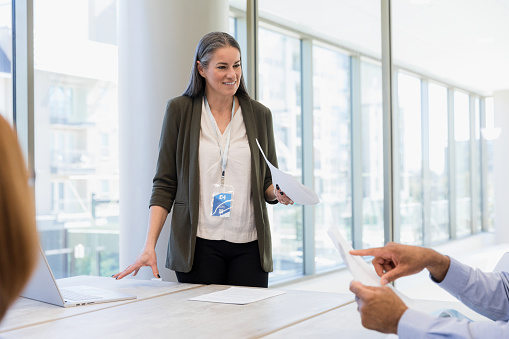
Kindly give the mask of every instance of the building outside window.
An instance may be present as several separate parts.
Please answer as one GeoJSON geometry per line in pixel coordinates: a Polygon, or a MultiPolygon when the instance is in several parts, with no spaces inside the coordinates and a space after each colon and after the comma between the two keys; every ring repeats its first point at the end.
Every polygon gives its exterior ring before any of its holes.
{"type": "Polygon", "coordinates": [[[79,0],[71,2],[63,0],[34,0],[34,87],[36,199],[37,222],[41,243],[56,278],[84,274],[108,276],[118,270],[118,143],[109,141],[118,140],[116,16],[116,0],[96,1],[79,0]],[[66,15],[55,16],[55,7],[66,15]]]}

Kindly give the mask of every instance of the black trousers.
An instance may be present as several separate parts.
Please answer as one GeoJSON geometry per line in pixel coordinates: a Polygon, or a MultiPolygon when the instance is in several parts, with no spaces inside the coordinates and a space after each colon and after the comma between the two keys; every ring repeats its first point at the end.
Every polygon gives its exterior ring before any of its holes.
{"type": "Polygon", "coordinates": [[[210,240],[197,238],[193,266],[191,271],[187,273],[180,272],[176,272],[177,280],[182,283],[213,284],[259,287],[268,287],[268,273],[263,270],[261,266],[258,245],[258,241],[254,241],[247,243],[233,243],[222,240],[210,240]]]}

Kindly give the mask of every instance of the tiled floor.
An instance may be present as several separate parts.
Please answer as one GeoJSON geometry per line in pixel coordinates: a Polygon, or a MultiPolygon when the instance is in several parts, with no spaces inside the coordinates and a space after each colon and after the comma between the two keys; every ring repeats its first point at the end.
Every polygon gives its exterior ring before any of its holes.
{"type": "MultiPolygon", "coordinates": [[[[491,271],[501,257],[503,253],[509,252],[509,244],[496,244],[495,237],[493,233],[483,233],[463,239],[451,241],[441,245],[432,247],[441,253],[446,254],[473,267],[479,268],[486,271],[491,271]]],[[[272,287],[289,289],[344,293],[350,293],[348,288],[352,277],[348,270],[345,269],[340,271],[329,273],[316,277],[302,280],[298,282],[277,285],[272,287]]],[[[445,300],[456,300],[433,283],[428,277],[428,273],[425,269],[424,271],[416,275],[399,279],[396,283],[396,288],[401,292],[411,298],[418,299],[445,300]]]]}

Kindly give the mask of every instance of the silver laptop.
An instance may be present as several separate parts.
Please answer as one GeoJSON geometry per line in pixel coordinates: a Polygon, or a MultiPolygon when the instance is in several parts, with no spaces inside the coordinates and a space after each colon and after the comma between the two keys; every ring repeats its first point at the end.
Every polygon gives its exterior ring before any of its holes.
{"type": "Polygon", "coordinates": [[[23,297],[64,307],[69,307],[124,300],[136,299],[136,296],[114,291],[107,290],[88,286],[76,286],[59,288],[48,263],[42,250],[39,245],[39,262],[33,273],[31,278],[21,296],[23,297]]]}

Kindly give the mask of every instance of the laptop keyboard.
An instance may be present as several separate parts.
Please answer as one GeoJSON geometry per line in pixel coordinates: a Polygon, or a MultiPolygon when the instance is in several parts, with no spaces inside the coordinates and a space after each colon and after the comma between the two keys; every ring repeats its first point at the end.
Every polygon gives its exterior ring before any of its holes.
{"type": "Polygon", "coordinates": [[[102,297],[92,295],[88,295],[86,294],[73,291],[64,289],[60,289],[60,293],[61,292],[64,299],[69,300],[77,301],[88,300],[93,300],[102,299],[102,297]]]}

